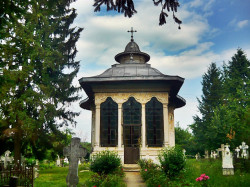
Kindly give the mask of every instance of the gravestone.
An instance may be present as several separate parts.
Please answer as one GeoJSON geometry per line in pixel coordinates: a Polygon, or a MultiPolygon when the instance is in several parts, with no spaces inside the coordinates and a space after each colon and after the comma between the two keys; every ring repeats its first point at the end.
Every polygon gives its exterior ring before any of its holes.
{"type": "Polygon", "coordinates": [[[238,159],[240,157],[239,153],[240,151],[239,147],[236,147],[235,152],[236,150],[237,155],[236,155],[238,159]]]}
{"type": "Polygon", "coordinates": [[[211,158],[213,158],[213,150],[211,150],[210,157],[211,158]]]}
{"type": "Polygon", "coordinates": [[[224,148],[224,144],[221,144],[221,148],[218,148],[217,150],[219,156],[219,152],[222,152],[223,154],[224,148]]]}
{"type": "Polygon", "coordinates": [[[183,153],[184,157],[187,156],[185,155],[186,151],[187,150],[183,149],[183,153]]]}
{"type": "Polygon", "coordinates": [[[65,157],[63,161],[64,161],[65,164],[66,162],[68,165],[69,162],[67,156],[66,159],[65,157]]]}
{"type": "Polygon", "coordinates": [[[35,179],[39,177],[39,161],[37,160],[36,159],[33,171],[34,180],[35,179]]]}
{"type": "Polygon", "coordinates": [[[220,157],[219,151],[220,153],[219,149],[216,149],[217,156],[220,157]]]}
{"type": "Polygon", "coordinates": [[[57,155],[58,157],[56,163],[57,166],[60,167],[60,159],[59,155],[57,155]]]}
{"type": "Polygon", "coordinates": [[[217,154],[214,150],[212,155],[215,160],[217,158],[217,154]]]}
{"type": "Polygon", "coordinates": [[[223,175],[234,175],[233,159],[232,152],[231,154],[229,147],[231,147],[227,144],[226,144],[223,151],[222,152],[222,165],[223,175]]]}
{"type": "Polygon", "coordinates": [[[195,156],[196,160],[199,160],[200,158],[200,153],[197,153],[195,156]]]}
{"type": "Polygon", "coordinates": [[[5,151],[4,156],[5,154],[4,158],[3,162],[4,160],[4,168],[6,169],[8,165],[8,163],[12,163],[13,159],[14,158],[10,157],[11,152],[9,150],[5,151]]]}
{"type": "Polygon", "coordinates": [[[205,150],[205,158],[208,159],[209,157],[209,155],[208,150],[205,150]]]}
{"type": "Polygon", "coordinates": [[[241,157],[247,159],[248,159],[248,154],[247,150],[248,148],[248,144],[247,146],[245,142],[243,142],[241,143],[243,144],[238,147],[243,150],[242,151],[241,157]]]}
{"type": "Polygon", "coordinates": [[[80,144],[80,138],[73,138],[71,139],[71,143],[69,146],[64,148],[63,151],[64,156],[69,157],[69,171],[66,179],[67,185],[69,187],[76,187],[78,183],[79,180],[78,175],[78,164],[79,158],[86,156],[87,152],[85,148],[83,148],[80,144]]]}

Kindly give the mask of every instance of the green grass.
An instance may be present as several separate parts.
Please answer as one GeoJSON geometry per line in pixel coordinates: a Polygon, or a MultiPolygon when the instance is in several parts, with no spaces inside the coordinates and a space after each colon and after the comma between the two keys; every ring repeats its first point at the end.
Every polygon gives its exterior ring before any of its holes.
{"type": "MultiPolygon", "coordinates": [[[[54,168],[42,170],[39,171],[39,176],[34,182],[34,187],[66,187],[66,177],[68,173],[68,167],[57,167],[55,168],[54,168]]],[[[91,176],[92,172],[88,171],[84,172],[78,172],[79,182],[78,187],[82,186],[87,179],[91,176]]],[[[79,168],[79,171],[81,171],[81,168],[79,168]]]]}
{"type": "Polygon", "coordinates": [[[235,174],[232,176],[222,176],[222,160],[210,160],[204,159],[197,161],[194,159],[188,159],[186,163],[185,169],[181,172],[179,176],[172,179],[171,180],[167,179],[166,175],[159,169],[155,168],[148,168],[147,171],[141,170],[141,174],[145,181],[148,187],[154,187],[159,185],[162,187],[174,187],[187,186],[198,187],[202,186],[201,182],[197,182],[196,179],[202,174],[206,174],[211,178],[206,181],[207,185],[211,187],[250,187],[250,173],[242,172],[239,170],[235,170],[235,174]]]}
{"type": "Polygon", "coordinates": [[[249,187],[250,185],[250,173],[245,173],[241,172],[238,170],[236,170],[234,175],[232,176],[223,176],[222,173],[222,165],[221,160],[208,160],[202,159],[204,160],[197,161],[194,159],[188,159],[185,171],[182,177],[186,182],[192,184],[196,185],[200,182],[196,182],[195,179],[204,173],[210,177],[209,181],[208,179],[208,183],[210,186],[223,187],[249,187]]]}

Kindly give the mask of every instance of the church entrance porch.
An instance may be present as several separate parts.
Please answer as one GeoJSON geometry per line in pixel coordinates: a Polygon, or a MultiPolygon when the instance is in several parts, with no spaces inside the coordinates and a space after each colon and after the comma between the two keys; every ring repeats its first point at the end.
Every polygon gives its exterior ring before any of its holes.
{"type": "Polygon", "coordinates": [[[123,127],[124,131],[123,133],[124,137],[124,164],[136,164],[140,157],[140,148],[141,126],[139,125],[126,125],[123,127]]]}

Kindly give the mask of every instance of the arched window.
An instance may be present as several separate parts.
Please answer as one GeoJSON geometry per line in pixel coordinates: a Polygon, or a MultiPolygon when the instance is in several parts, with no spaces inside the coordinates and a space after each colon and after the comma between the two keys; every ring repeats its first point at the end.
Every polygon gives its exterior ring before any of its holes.
{"type": "Polygon", "coordinates": [[[147,139],[147,143],[149,147],[162,147],[163,143],[164,132],[163,125],[163,105],[154,97],[147,103],[146,104],[146,127],[147,139]]]}
{"type": "Polygon", "coordinates": [[[127,102],[123,103],[123,124],[126,125],[135,125],[133,124],[141,125],[141,104],[138,102],[132,97],[130,97],[127,102]]]}
{"type": "Polygon", "coordinates": [[[117,146],[118,142],[118,104],[113,101],[110,97],[108,97],[105,102],[104,101],[101,105],[101,124],[100,135],[101,139],[100,143],[102,147],[113,147],[117,146]]]}

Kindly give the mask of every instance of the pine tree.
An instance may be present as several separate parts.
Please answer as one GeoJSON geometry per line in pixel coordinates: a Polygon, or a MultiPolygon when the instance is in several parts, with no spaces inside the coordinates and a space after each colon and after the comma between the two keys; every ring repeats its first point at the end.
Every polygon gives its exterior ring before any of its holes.
{"type": "Polygon", "coordinates": [[[71,0],[61,0],[57,1],[49,0],[32,0],[23,5],[26,12],[12,21],[6,23],[3,29],[7,35],[1,40],[0,45],[1,64],[3,69],[2,82],[0,94],[0,116],[1,114],[0,124],[3,126],[5,138],[14,139],[14,148],[15,162],[20,159],[20,154],[25,148],[24,146],[29,144],[33,149],[33,153],[38,155],[48,148],[53,147],[56,135],[60,135],[59,127],[75,124],[74,117],[79,114],[68,109],[69,104],[80,99],[76,94],[79,88],[73,86],[72,82],[79,69],[79,62],[74,60],[77,51],[75,45],[83,28],[70,28],[76,16],[75,9],[70,8],[71,0]]]}
{"type": "Polygon", "coordinates": [[[223,89],[223,84],[220,70],[217,68],[215,63],[211,63],[211,64],[208,69],[207,73],[204,74],[202,78],[202,88],[203,96],[202,94],[201,99],[202,100],[198,99],[199,104],[198,108],[201,115],[201,117],[197,116],[199,115],[194,116],[194,119],[195,123],[190,126],[192,130],[196,140],[199,144],[199,149],[210,149],[213,141],[211,129],[211,122],[215,107],[222,102],[223,89]]]}
{"type": "Polygon", "coordinates": [[[215,134],[219,134],[223,135],[221,139],[221,143],[230,143],[234,147],[238,145],[243,141],[250,143],[250,139],[249,135],[250,131],[249,122],[249,112],[250,114],[249,105],[249,95],[250,71],[249,73],[250,62],[242,50],[238,49],[236,54],[233,56],[231,61],[229,61],[228,65],[224,65],[223,78],[224,76],[224,88],[225,92],[223,96],[224,100],[223,104],[218,105],[215,111],[212,122],[213,122],[213,125],[217,127],[214,132],[215,134]]]}

